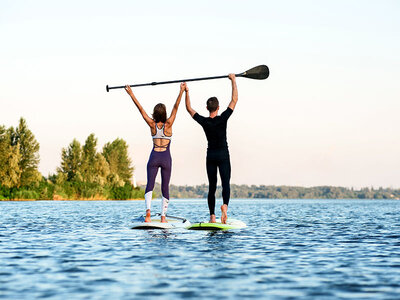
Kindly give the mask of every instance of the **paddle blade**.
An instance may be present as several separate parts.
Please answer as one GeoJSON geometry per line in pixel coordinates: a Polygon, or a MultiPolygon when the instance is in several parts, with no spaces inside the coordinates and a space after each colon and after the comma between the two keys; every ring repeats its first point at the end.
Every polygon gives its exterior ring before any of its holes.
{"type": "Polygon", "coordinates": [[[257,66],[244,72],[245,73],[240,74],[240,76],[248,78],[262,80],[268,78],[269,74],[269,68],[265,65],[261,65],[257,66]]]}

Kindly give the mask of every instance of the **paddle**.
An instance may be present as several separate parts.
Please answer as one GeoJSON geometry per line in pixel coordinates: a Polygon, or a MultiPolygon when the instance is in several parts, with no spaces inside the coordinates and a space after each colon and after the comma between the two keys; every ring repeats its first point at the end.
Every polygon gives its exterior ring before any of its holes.
{"type": "MultiPolygon", "coordinates": [[[[260,80],[268,78],[269,74],[269,68],[265,65],[260,65],[243,72],[244,73],[235,74],[236,77],[243,77],[247,78],[260,80]]],[[[130,87],[134,87],[165,84],[184,82],[196,81],[207,80],[215,79],[226,78],[229,76],[227,75],[223,75],[221,76],[205,77],[199,78],[187,79],[168,81],[160,82],[156,82],[130,85],[130,87]]],[[[106,89],[107,92],[112,89],[116,89],[125,88],[125,86],[117,86],[109,87],[107,84],[106,89]]]]}

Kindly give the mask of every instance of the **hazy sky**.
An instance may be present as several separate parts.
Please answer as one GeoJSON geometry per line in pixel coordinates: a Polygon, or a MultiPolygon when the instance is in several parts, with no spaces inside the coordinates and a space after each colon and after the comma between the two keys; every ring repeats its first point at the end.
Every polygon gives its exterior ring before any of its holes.
{"type": "MultiPolygon", "coordinates": [[[[99,138],[99,151],[106,142],[119,137],[128,142],[137,180],[144,183],[146,176],[146,165],[152,145],[149,129],[123,89],[105,92],[105,84],[116,85],[238,73],[260,64],[267,64],[272,72],[266,81],[238,78],[239,102],[228,124],[228,138],[232,167],[232,183],[243,184],[291,185],[311,186],[320,185],[400,187],[400,1],[173,1],[35,1],[1,0],[0,8],[0,125],[16,126],[20,117],[24,117],[40,144],[40,171],[45,175],[53,173],[60,164],[61,149],[77,138],[82,144],[91,132],[99,138]]],[[[199,184],[207,182],[205,169],[206,139],[201,127],[191,119],[182,102],[174,127],[172,144],[173,170],[171,184],[199,184]]],[[[231,91],[229,79],[189,83],[193,109],[206,116],[205,102],[208,97],[217,96],[223,109],[229,104],[231,91]]],[[[179,90],[179,84],[164,86],[135,88],[134,92],[149,114],[158,102],[164,102],[170,112],[179,90]]]]}

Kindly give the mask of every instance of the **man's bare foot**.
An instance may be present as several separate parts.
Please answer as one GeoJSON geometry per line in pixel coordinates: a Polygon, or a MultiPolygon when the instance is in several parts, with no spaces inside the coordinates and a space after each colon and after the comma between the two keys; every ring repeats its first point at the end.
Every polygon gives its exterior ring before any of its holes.
{"type": "Polygon", "coordinates": [[[161,216],[161,223],[168,223],[165,216],[161,216]]]}
{"type": "Polygon", "coordinates": [[[145,222],[151,222],[151,214],[150,210],[146,210],[146,213],[145,222]]]}
{"type": "Polygon", "coordinates": [[[227,215],[228,206],[226,204],[222,204],[224,205],[221,205],[221,223],[226,224],[227,218],[228,218],[227,215]]]}
{"type": "Polygon", "coordinates": [[[216,218],[214,214],[209,216],[211,217],[210,218],[209,223],[216,223],[216,218]]]}

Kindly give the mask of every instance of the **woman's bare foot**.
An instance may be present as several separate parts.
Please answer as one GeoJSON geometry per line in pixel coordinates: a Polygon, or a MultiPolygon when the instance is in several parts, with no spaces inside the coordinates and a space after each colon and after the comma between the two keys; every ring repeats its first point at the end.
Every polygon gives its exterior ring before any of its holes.
{"type": "Polygon", "coordinates": [[[226,224],[227,218],[228,218],[227,215],[228,206],[226,204],[222,204],[224,205],[221,205],[221,223],[226,224]]]}
{"type": "Polygon", "coordinates": [[[150,210],[146,210],[146,213],[145,222],[151,222],[151,214],[150,210]]]}
{"type": "Polygon", "coordinates": [[[210,218],[209,223],[216,223],[216,218],[214,214],[209,216],[211,217],[210,218]]]}
{"type": "Polygon", "coordinates": [[[161,223],[168,223],[165,216],[161,216],[161,223]]]}

